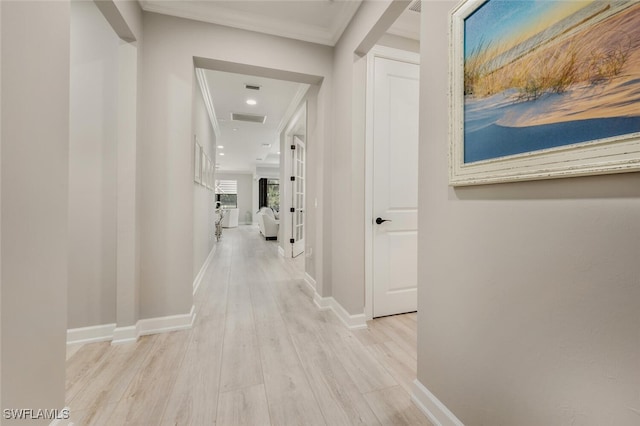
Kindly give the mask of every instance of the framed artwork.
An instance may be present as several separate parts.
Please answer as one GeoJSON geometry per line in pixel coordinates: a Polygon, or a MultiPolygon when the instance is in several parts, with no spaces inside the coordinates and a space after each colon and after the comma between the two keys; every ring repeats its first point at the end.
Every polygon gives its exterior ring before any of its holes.
{"type": "Polygon", "coordinates": [[[640,3],[633,1],[569,1],[540,0],[520,1],[490,0],[467,0],[458,5],[451,13],[450,44],[450,125],[449,184],[455,186],[635,171],[640,170],[640,3]]]}
{"type": "Polygon", "coordinates": [[[196,136],[194,139],[194,180],[197,184],[202,182],[202,160],[201,162],[202,154],[202,148],[200,145],[196,136]]]}
{"type": "Polygon", "coordinates": [[[206,178],[207,174],[207,163],[208,157],[204,151],[203,149],[201,153],[202,174],[201,184],[206,187],[207,186],[207,182],[206,178]]]}
{"type": "Polygon", "coordinates": [[[203,184],[206,188],[211,189],[212,187],[211,183],[212,175],[212,163],[209,157],[205,155],[206,160],[205,165],[206,163],[206,172],[204,177],[203,178],[203,184]]]}

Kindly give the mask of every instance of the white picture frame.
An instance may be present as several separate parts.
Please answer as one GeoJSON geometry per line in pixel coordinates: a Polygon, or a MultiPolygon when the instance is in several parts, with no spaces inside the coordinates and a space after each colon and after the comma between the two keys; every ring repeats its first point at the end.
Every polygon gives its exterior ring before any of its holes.
{"type": "MultiPolygon", "coordinates": [[[[575,134],[565,131],[574,123],[576,131],[584,131],[580,126],[588,122],[575,120],[557,121],[565,130],[557,132],[556,137],[561,139],[538,139],[558,146],[528,150],[513,154],[470,160],[466,148],[470,152],[478,147],[479,141],[494,141],[486,133],[474,140],[477,126],[471,126],[471,115],[478,111],[472,107],[469,99],[477,100],[478,96],[465,79],[465,67],[469,61],[468,75],[473,75],[473,57],[468,49],[473,40],[478,38],[478,29],[472,34],[466,33],[466,28],[485,28],[490,31],[501,22],[485,22],[482,27],[465,23],[468,17],[478,20],[482,15],[477,12],[496,0],[465,0],[450,13],[450,85],[449,182],[451,186],[472,185],[627,172],[640,170],[640,128],[634,129],[640,117],[640,102],[635,107],[639,114],[632,117],[634,131],[570,143],[575,134]],[[465,90],[473,94],[466,97],[465,90]]],[[[516,59],[510,59],[502,52],[501,63],[496,63],[497,54],[484,63],[495,68],[488,72],[509,72],[508,68],[529,55],[542,55],[545,49],[551,50],[551,42],[557,47],[564,43],[571,43],[580,52],[588,50],[593,51],[594,46],[587,45],[589,38],[596,30],[596,23],[600,25],[608,19],[615,20],[616,14],[598,20],[581,22],[572,39],[556,36],[552,41],[536,34],[530,38],[540,41],[533,47],[521,41],[515,42],[512,50],[518,48],[521,56],[516,59]]],[[[617,79],[616,86],[635,80],[640,82],[640,67],[632,67],[630,60],[628,68],[605,83],[589,80],[597,89],[607,90],[607,85],[617,79]]],[[[575,83],[564,91],[548,95],[560,97],[571,91],[574,95],[579,90],[589,90],[588,83],[575,83]]],[[[633,7],[640,7],[637,3],[615,13],[631,13],[633,7]]],[[[607,115],[595,117],[603,123],[610,123],[607,115]]],[[[516,98],[521,104],[530,100],[522,97],[516,98]]],[[[534,2],[511,2],[515,6],[534,2]]],[[[491,113],[488,109],[481,111],[485,117],[491,113]]],[[[640,26],[640,19],[634,19],[635,26],[640,26]]],[[[599,126],[596,122],[588,121],[590,126],[599,126]]],[[[553,31],[558,24],[554,24],[547,28],[553,31]]],[[[525,139],[512,141],[515,145],[525,139]]],[[[496,124],[496,132],[503,130],[496,124]]],[[[574,103],[577,107],[584,108],[580,103],[574,103]]],[[[578,20],[571,15],[566,19],[578,20]]],[[[550,127],[546,129],[559,129],[559,126],[550,127]]],[[[540,97],[532,101],[537,102],[544,98],[540,97]]],[[[610,130],[604,130],[595,134],[605,133],[610,130]]],[[[611,21],[610,26],[614,26],[616,21],[611,21]]],[[[554,135],[547,131],[544,135],[554,135]]],[[[524,126],[528,130],[533,128],[524,126]]]]}

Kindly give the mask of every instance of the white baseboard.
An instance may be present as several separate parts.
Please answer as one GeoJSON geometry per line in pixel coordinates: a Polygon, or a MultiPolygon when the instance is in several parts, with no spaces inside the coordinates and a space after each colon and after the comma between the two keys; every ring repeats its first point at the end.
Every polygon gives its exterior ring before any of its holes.
{"type": "Polygon", "coordinates": [[[317,294],[316,291],[317,284],[315,279],[305,272],[305,275],[304,280],[307,285],[311,290],[313,295],[317,294]]]}
{"type": "Polygon", "coordinates": [[[106,324],[94,326],[71,329],[67,330],[67,345],[76,344],[92,343],[96,342],[109,341],[113,339],[114,331],[116,327],[116,324],[106,324]]]}
{"type": "Polygon", "coordinates": [[[331,308],[333,298],[331,297],[322,297],[316,292],[314,295],[313,300],[317,307],[321,310],[330,310],[331,308]]]}
{"type": "Polygon", "coordinates": [[[139,320],[134,326],[120,327],[116,327],[116,324],[112,324],[68,330],[67,333],[67,345],[92,342],[109,341],[113,344],[134,343],[140,336],[188,329],[192,328],[196,318],[195,309],[195,305],[192,305],[190,313],[177,315],[139,320]]]}
{"type": "Polygon", "coordinates": [[[163,317],[139,320],[138,323],[139,335],[145,335],[162,333],[166,332],[190,329],[195,321],[195,306],[192,306],[190,313],[163,317]]]}
{"type": "Polygon", "coordinates": [[[347,312],[338,301],[331,297],[322,297],[316,292],[314,295],[314,301],[320,310],[332,310],[334,313],[348,329],[366,329],[367,327],[365,315],[364,313],[360,314],[352,315],[347,312]]]}
{"type": "Polygon", "coordinates": [[[464,424],[434,395],[422,384],[416,379],[413,383],[413,390],[411,394],[412,400],[415,404],[428,418],[435,426],[464,426],[464,424]]]}
{"type": "Polygon", "coordinates": [[[193,295],[195,296],[197,292],[207,270],[214,256],[215,252],[217,248],[217,244],[214,244],[207,258],[203,264],[193,283],[193,295]]]}
{"type": "Polygon", "coordinates": [[[122,344],[129,343],[133,343],[137,341],[139,336],[139,328],[137,324],[133,326],[121,327],[117,327],[114,331],[113,339],[111,342],[112,345],[122,344]]]}

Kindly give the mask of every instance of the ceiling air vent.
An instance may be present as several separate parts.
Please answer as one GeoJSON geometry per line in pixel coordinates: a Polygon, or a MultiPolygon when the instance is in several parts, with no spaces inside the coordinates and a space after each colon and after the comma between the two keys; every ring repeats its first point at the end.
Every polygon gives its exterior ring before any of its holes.
{"type": "Polygon", "coordinates": [[[250,90],[254,90],[258,91],[262,88],[261,87],[260,85],[249,84],[245,84],[245,88],[250,90]]]}
{"type": "Polygon", "coordinates": [[[259,115],[239,113],[231,113],[231,120],[236,121],[240,121],[256,123],[264,124],[266,120],[266,116],[264,115],[259,115]]]}
{"type": "Polygon", "coordinates": [[[420,13],[421,11],[421,0],[416,0],[408,7],[408,11],[409,10],[420,13]]]}

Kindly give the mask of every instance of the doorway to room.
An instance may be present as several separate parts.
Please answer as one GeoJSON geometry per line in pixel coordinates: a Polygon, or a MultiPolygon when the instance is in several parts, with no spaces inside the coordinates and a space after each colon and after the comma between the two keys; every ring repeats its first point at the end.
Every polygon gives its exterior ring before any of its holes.
{"type": "Polygon", "coordinates": [[[217,199],[234,204],[224,213],[226,217],[237,216],[230,210],[237,211],[238,221],[223,222],[230,228],[222,231],[229,233],[236,227],[248,226],[281,255],[290,258],[299,256],[302,273],[313,272],[305,265],[314,261],[304,256],[308,222],[305,202],[308,189],[306,174],[309,141],[316,145],[315,135],[307,135],[308,105],[312,104],[315,112],[321,79],[309,85],[305,80],[316,79],[310,76],[297,80],[271,78],[276,71],[248,73],[244,67],[242,73],[233,72],[235,64],[217,63],[214,67],[209,66],[209,61],[196,59],[196,73],[215,139],[212,157],[215,163],[213,171],[217,199]],[[232,191],[225,190],[234,186],[232,191]]]}
{"type": "Polygon", "coordinates": [[[413,3],[367,55],[366,112],[366,194],[365,221],[366,225],[365,260],[365,312],[367,319],[417,311],[418,170],[419,76],[419,11],[412,10],[413,3]]]}
{"type": "Polygon", "coordinates": [[[306,151],[307,131],[307,106],[304,102],[294,115],[285,133],[285,148],[287,152],[284,158],[283,185],[284,207],[288,209],[290,220],[283,224],[283,253],[285,257],[297,257],[305,252],[306,214],[306,151]]]}

